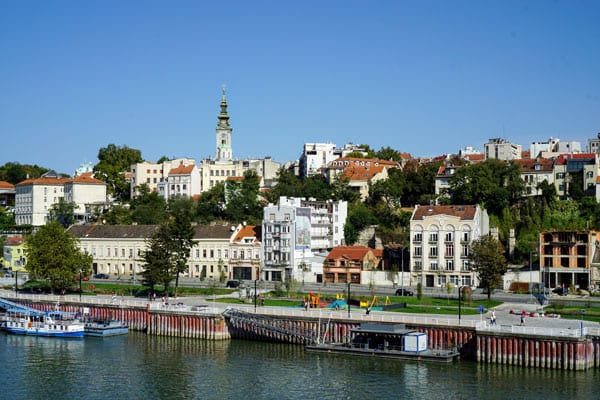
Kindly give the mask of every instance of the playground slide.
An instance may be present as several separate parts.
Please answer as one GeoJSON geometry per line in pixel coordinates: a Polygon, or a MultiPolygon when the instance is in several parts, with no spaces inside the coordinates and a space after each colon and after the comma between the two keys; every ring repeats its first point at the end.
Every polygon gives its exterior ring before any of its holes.
{"type": "Polygon", "coordinates": [[[325,308],[343,309],[347,308],[348,305],[347,305],[346,301],[342,300],[335,300],[329,305],[325,308]]]}

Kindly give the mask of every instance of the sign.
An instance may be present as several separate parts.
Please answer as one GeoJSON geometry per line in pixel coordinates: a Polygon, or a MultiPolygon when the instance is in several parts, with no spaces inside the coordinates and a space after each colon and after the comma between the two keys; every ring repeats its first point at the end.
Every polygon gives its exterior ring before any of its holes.
{"type": "Polygon", "coordinates": [[[482,314],[484,311],[484,306],[480,305],[478,307],[478,312],[482,314]]]}

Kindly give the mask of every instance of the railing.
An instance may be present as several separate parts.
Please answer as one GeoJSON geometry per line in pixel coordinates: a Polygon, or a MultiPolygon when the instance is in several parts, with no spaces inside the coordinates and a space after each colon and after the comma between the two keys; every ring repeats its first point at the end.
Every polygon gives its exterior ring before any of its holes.
{"type": "Polygon", "coordinates": [[[488,332],[498,332],[533,336],[569,337],[573,338],[585,336],[591,334],[600,334],[600,329],[595,329],[583,327],[583,330],[579,328],[574,329],[566,328],[531,327],[527,326],[511,325],[506,325],[488,326],[484,321],[484,326],[483,326],[477,330],[488,332]]]}

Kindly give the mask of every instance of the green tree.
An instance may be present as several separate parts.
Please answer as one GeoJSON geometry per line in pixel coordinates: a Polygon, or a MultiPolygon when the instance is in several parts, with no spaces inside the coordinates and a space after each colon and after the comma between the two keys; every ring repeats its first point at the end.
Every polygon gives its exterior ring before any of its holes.
{"type": "Polygon", "coordinates": [[[138,163],[143,161],[141,151],[130,148],[126,146],[119,147],[114,144],[109,144],[108,146],[100,149],[98,153],[98,158],[99,162],[94,167],[95,177],[107,183],[107,190],[109,194],[112,194],[117,201],[127,201],[130,197],[130,185],[125,178],[125,173],[130,171],[132,164],[138,163]]]}
{"type": "Polygon", "coordinates": [[[277,172],[277,183],[274,188],[267,192],[265,195],[267,199],[270,203],[277,204],[281,196],[292,197],[302,197],[303,191],[303,185],[301,180],[291,172],[282,168],[277,172]]]}
{"type": "Polygon", "coordinates": [[[202,194],[197,203],[196,217],[197,221],[203,224],[210,223],[216,220],[224,219],[225,217],[224,211],[225,207],[225,184],[220,182],[214,186],[209,191],[202,193],[202,194]]]}
{"type": "Polygon", "coordinates": [[[9,162],[0,167],[0,181],[5,181],[10,183],[14,185],[23,181],[27,179],[31,179],[38,178],[43,174],[49,170],[46,168],[35,165],[25,165],[15,162],[9,162]]]}
{"type": "Polygon", "coordinates": [[[382,147],[380,150],[375,153],[375,157],[381,160],[390,160],[399,162],[402,158],[401,153],[396,150],[395,150],[390,147],[382,147]]]}
{"type": "Polygon", "coordinates": [[[0,231],[4,231],[14,229],[15,227],[15,222],[14,213],[8,212],[5,208],[0,206],[0,231]]]}
{"type": "Polygon", "coordinates": [[[490,235],[486,235],[474,241],[470,244],[468,258],[471,266],[478,276],[481,286],[487,290],[488,300],[490,299],[492,290],[501,285],[501,275],[507,271],[507,263],[504,254],[504,250],[500,242],[490,235]]]}
{"type": "Polygon", "coordinates": [[[126,207],[121,205],[113,205],[110,210],[105,213],[101,218],[103,223],[110,225],[130,225],[133,221],[132,212],[130,207],[126,207]]]}
{"type": "Polygon", "coordinates": [[[77,206],[77,204],[73,202],[66,202],[63,198],[59,198],[58,203],[54,203],[49,210],[49,220],[58,222],[60,224],[65,228],[67,228],[74,223],[75,219],[74,213],[77,206]]]}
{"type": "Polygon", "coordinates": [[[225,216],[228,221],[240,223],[245,221],[250,224],[258,224],[262,219],[262,205],[260,201],[259,192],[260,185],[259,178],[254,170],[249,170],[244,173],[244,178],[241,182],[229,181],[225,184],[225,193],[226,203],[225,216]]]}
{"type": "Polygon", "coordinates": [[[156,192],[150,190],[146,184],[144,184],[139,187],[139,192],[140,194],[130,201],[133,222],[140,224],[149,225],[159,224],[165,220],[167,216],[166,203],[165,199],[156,192]]]}
{"type": "Polygon", "coordinates": [[[168,293],[169,286],[174,277],[173,272],[171,267],[173,263],[172,254],[170,247],[170,235],[168,225],[163,222],[154,233],[147,241],[147,249],[141,253],[141,258],[144,263],[144,271],[141,273],[143,285],[148,286],[153,293],[156,284],[163,284],[166,293],[168,293]]]}
{"type": "Polygon", "coordinates": [[[373,212],[362,203],[360,203],[351,208],[348,213],[348,215],[344,229],[345,238],[347,245],[353,245],[358,239],[360,232],[365,228],[371,225],[375,225],[378,221],[374,218],[373,212]]]}
{"type": "Polygon", "coordinates": [[[58,290],[63,291],[70,287],[78,278],[80,273],[85,276],[90,274],[92,260],[92,256],[81,252],[78,246],[78,240],[57,222],[53,221],[43,226],[35,233],[27,237],[25,249],[27,260],[26,269],[34,277],[48,281],[53,291],[58,290]]]}
{"type": "Polygon", "coordinates": [[[194,203],[192,199],[185,197],[178,197],[170,200],[168,208],[169,214],[168,230],[169,234],[169,248],[172,254],[172,258],[175,278],[175,297],[177,297],[180,274],[185,272],[187,268],[187,262],[190,256],[191,248],[196,244],[194,241],[194,230],[192,223],[195,215],[194,208],[194,203]]]}

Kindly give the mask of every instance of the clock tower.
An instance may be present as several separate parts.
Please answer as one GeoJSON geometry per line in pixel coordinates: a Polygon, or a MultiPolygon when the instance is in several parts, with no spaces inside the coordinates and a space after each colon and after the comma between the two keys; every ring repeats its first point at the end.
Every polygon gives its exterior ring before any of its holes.
{"type": "Polygon", "coordinates": [[[229,122],[229,116],[227,111],[226,88],[223,84],[221,102],[220,106],[221,110],[218,116],[218,123],[216,129],[216,157],[215,161],[232,161],[232,146],[231,141],[232,129],[229,122]]]}

